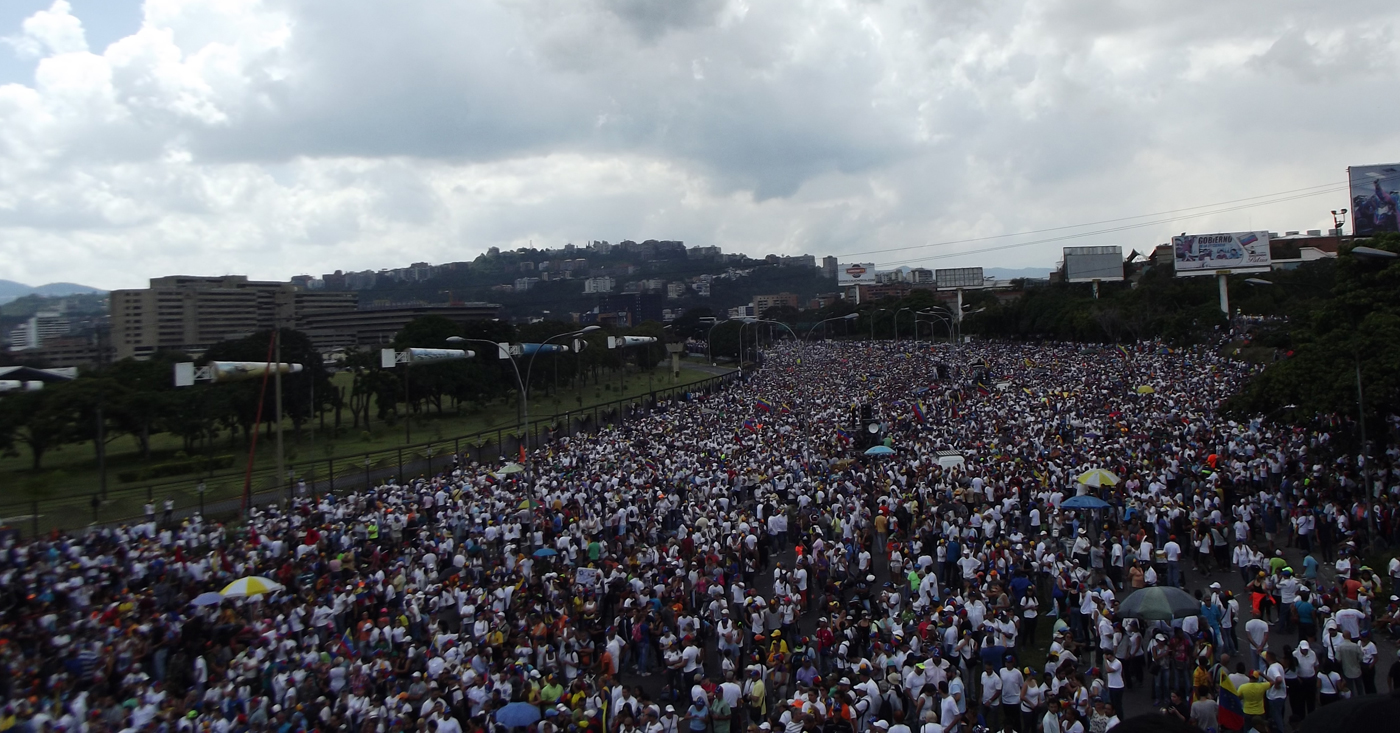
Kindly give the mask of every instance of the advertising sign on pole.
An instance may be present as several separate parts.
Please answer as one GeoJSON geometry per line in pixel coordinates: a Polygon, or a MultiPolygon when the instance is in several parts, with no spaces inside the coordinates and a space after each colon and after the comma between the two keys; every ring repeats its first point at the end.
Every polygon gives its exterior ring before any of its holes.
{"type": "Polygon", "coordinates": [[[1265,231],[1222,233],[1199,235],[1185,235],[1172,237],[1175,271],[1176,276],[1212,275],[1224,272],[1234,273],[1265,272],[1271,270],[1270,240],[1269,233],[1265,231]]]}
{"type": "Polygon", "coordinates": [[[982,267],[939,269],[935,271],[935,280],[936,288],[941,290],[948,289],[967,289],[982,288],[984,284],[984,275],[982,267]]]}
{"type": "Polygon", "coordinates": [[[1092,246],[1090,247],[1064,247],[1063,252],[1065,278],[1067,282],[1121,281],[1124,277],[1122,246],[1092,246]]]}
{"type": "Polygon", "coordinates": [[[1348,168],[1348,174],[1352,206],[1351,211],[1354,236],[1368,236],[1381,233],[1400,231],[1400,205],[1396,205],[1400,197],[1400,164],[1386,165],[1352,166],[1348,168]]]}
{"type": "Polygon", "coordinates": [[[874,263],[856,263],[838,265],[838,286],[846,287],[858,285],[872,284],[876,282],[876,273],[874,263]]]}

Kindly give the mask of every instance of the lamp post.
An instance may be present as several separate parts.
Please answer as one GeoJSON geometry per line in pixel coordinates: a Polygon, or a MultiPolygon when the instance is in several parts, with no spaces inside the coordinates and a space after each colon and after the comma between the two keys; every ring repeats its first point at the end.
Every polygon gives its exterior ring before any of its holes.
{"type": "Polygon", "coordinates": [[[900,313],[907,311],[912,311],[912,307],[905,307],[897,310],[895,313],[893,318],[894,322],[894,340],[898,343],[898,317],[900,313]]]}
{"type": "Polygon", "coordinates": [[[828,318],[818,322],[811,327],[804,338],[804,340],[808,340],[816,329],[828,322],[837,321],[851,321],[859,317],[859,313],[851,313],[843,316],[828,318]]]}
{"type": "Polygon", "coordinates": [[[523,380],[515,360],[509,356],[509,344],[494,342],[489,340],[469,338],[458,336],[451,336],[446,339],[447,343],[455,344],[476,343],[492,346],[497,352],[498,357],[502,355],[508,360],[512,368],[512,372],[517,380],[518,396],[518,427],[522,435],[525,429],[526,411],[526,398],[523,380]]]}
{"type": "Polygon", "coordinates": [[[871,322],[870,324],[871,328],[871,341],[873,342],[875,339],[875,314],[886,311],[886,309],[877,309],[872,310],[870,318],[871,322]]]}
{"type": "MultiPolygon", "coordinates": [[[[1355,363],[1355,373],[1361,445],[1361,475],[1366,505],[1366,528],[1368,541],[1373,544],[1375,539],[1373,529],[1374,517],[1373,491],[1370,484],[1369,475],[1368,447],[1365,420],[1364,396],[1359,355],[1354,353],[1355,363]]],[[[1364,246],[1352,247],[1351,254],[1361,259],[1371,261],[1380,261],[1388,263],[1400,258],[1400,254],[1386,250],[1364,246]]]]}
{"type": "MultiPolygon", "coordinates": [[[[513,371],[517,381],[519,400],[519,429],[522,436],[526,436],[529,422],[528,391],[529,376],[532,369],[534,360],[544,349],[536,349],[527,363],[526,373],[522,376],[514,358],[509,358],[513,371]]],[[[447,343],[476,343],[489,344],[495,347],[499,353],[505,353],[509,357],[509,345],[482,339],[474,339],[456,336],[446,338],[447,343]]],[[[574,337],[587,333],[600,330],[601,326],[591,325],[576,331],[557,334],[542,341],[540,347],[554,339],[569,337],[574,337]]]]}
{"type": "Polygon", "coordinates": [[[197,491],[199,499],[199,511],[201,518],[205,512],[205,506],[204,502],[205,500],[206,484],[202,479],[197,486],[197,491]]]}

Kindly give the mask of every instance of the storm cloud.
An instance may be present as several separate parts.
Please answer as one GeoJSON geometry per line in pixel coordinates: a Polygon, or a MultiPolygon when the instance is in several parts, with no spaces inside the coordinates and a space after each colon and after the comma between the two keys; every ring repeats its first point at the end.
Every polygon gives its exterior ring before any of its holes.
{"type": "MultiPolygon", "coordinates": [[[[656,237],[736,251],[849,255],[1155,212],[1343,181],[1345,165],[1399,161],[1400,7],[1364,0],[1339,8],[1295,0],[1272,3],[1060,1],[1056,2],[644,0],[509,0],[470,2],[151,0],[132,8],[140,29],[100,48],[90,45],[80,12],[61,0],[0,31],[0,52],[34,65],[30,78],[0,86],[0,278],[129,287],[161,274],[237,272],[263,277],[468,259],[487,248],[656,237]]],[[[1336,193],[1070,242],[1147,249],[1178,231],[1323,228],[1347,197],[1336,193]]],[[[861,257],[898,264],[1050,266],[1060,243],[984,252],[971,242],[861,257]]]]}

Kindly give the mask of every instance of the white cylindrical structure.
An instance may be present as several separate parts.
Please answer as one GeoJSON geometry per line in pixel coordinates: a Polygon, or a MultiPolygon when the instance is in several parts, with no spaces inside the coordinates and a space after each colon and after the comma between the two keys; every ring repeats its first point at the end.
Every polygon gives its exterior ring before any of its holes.
{"type": "Polygon", "coordinates": [[[458,349],[414,348],[405,349],[408,363],[413,364],[434,363],[448,361],[463,360],[474,356],[474,352],[458,349]]]}
{"type": "MultiPolygon", "coordinates": [[[[207,363],[210,370],[210,381],[217,383],[224,383],[264,377],[269,371],[269,364],[265,362],[216,362],[207,363]]],[[[284,374],[300,373],[304,368],[301,364],[278,363],[270,366],[284,374]]]]}

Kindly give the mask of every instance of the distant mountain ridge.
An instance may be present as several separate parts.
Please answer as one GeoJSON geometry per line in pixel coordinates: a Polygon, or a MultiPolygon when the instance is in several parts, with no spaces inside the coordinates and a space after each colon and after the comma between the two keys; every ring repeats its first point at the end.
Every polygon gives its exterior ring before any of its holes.
{"type": "Polygon", "coordinates": [[[47,297],[60,297],[72,295],[100,294],[108,291],[79,284],[63,282],[51,283],[35,287],[18,282],[0,279],[0,303],[6,303],[28,295],[37,295],[47,297]]]}

